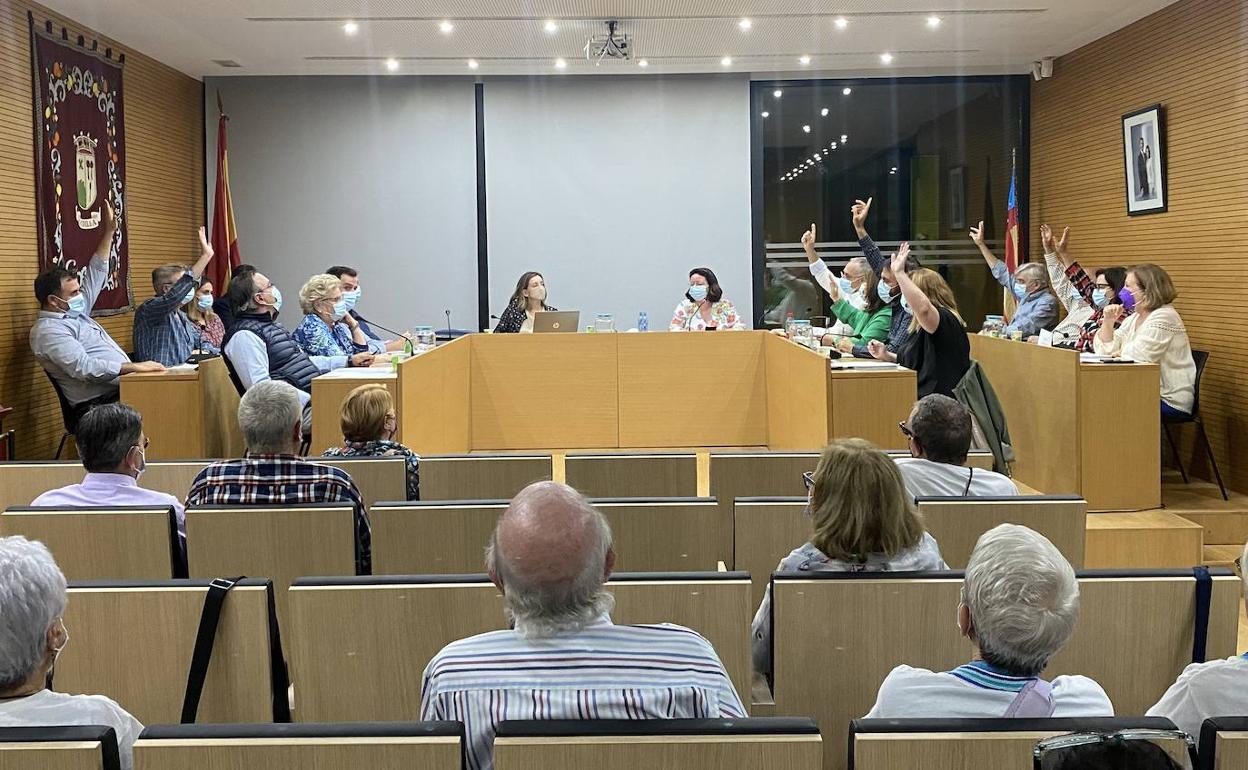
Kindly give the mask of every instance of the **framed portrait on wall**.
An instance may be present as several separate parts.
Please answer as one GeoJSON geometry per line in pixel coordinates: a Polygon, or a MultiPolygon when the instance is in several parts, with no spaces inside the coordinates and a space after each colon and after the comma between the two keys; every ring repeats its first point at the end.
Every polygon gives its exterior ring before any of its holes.
{"type": "Polygon", "coordinates": [[[1166,152],[1163,107],[1158,104],[1123,115],[1122,122],[1127,212],[1131,216],[1163,212],[1167,210],[1166,152]]]}
{"type": "Polygon", "coordinates": [[[962,230],[966,225],[965,202],[965,165],[950,167],[948,174],[947,197],[949,204],[949,227],[953,230],[962,230]]]}

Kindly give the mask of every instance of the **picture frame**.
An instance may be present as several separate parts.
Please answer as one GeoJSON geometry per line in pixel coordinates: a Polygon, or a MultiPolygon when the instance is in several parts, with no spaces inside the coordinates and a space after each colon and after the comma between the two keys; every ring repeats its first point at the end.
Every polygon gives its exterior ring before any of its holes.
{"type": "Polygon", "coordinates": [[[965,206],[966,202],[965,189],[965,165],[958,165],[950,168],[948,173],[947,188],[947,198],[949,202],[949,226],[951,230],[960,230],[966,227],[966,217],[965,206]]]}
{"type": "Polygon", "coordinates": [[[1156,104],[1122,115],[1122,122],[1125,195],[1127,215],[1134,216],[1166,212],[1168,208],[1167,152],[1163,105],[1156,104]]]}

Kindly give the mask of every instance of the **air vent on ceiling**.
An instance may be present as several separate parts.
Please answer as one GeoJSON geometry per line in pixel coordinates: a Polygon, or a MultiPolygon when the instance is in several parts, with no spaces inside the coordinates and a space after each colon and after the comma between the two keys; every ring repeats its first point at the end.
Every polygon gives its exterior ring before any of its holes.
{"type": "Polygon", "coordinates": [[[218,60],[211,60],[217,65],[224,68],[240,68],[243,66],[236,61],[229,59],[222,59],[218,60]]]}

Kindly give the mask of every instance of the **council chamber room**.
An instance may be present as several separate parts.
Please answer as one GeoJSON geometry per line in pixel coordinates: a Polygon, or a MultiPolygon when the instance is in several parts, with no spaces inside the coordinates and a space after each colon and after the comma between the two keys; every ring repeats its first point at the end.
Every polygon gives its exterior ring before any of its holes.
{"type": "Polygon", "coordinates": [[[1237,294],[1247,269],[1248,7],[1242,0],[800,3],[783,0],[360,1],[0,0],[0,262],[10,299],[0,321],[0,766],[8,770],[573,770],[1117,770],[1248,768],[1248,633],[1242,563],[1248,531],[1246,318],[1237,294]]]}

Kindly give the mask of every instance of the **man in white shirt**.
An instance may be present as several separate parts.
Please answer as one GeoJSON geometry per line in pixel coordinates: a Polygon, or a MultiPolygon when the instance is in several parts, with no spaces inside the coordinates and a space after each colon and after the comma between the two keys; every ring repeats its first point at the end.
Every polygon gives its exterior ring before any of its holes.
{"type": "Polygon", "coordinates": [[[1072,635],[1078,618],[1079,588],[1073,568],[1047,538],[1025,527],[1004,523],[981,536],[967,564],[957,616],[957,628],[974,646],[971,662],[944,673],[902,665],[895,668],[881,684],[875,704],[866,718],[1031,718],[1113,716],[1113,706],[1101,686],[1085,676],[1060,676],[1048,683],[1039,676],[1072,635]]]}
{"type": "Polygon", "coordinates": [[[69,633],[63,621],[68,596],[65,577],[44,545],[18,536],[0,539],[0,605],[0,617],[0,675],[0,728],[79,725],[101,725],[115,729],[122,770],[132,770],[132,745],[144,727],[112,699],[99,695],[74,695],[52,692],[48,687],[50,673],[69,640],[69,633]]]}
{"type": "MultiPolygon", "coordinates": [[[[1248,713],[1248,654],[1188,665],[1158,702],[1147,711],[1147,716],[1158,716],[1170,718],[1178,728],[1199,740],[1201,726],[1205,719],[1220,716],[1242,716],[1248,713]]],[[[1240,558],[1240,565],[1248,563],[1248,543],[1240,558]]],[[[1248,578],[1245,582],[1245,602],[1248,603],[1248,578]]]]}
{"type": "Polygon", "coordinates": [[[466,769],[490,770],[495,729],[499,721],[523,719],[600,719],[743,718],[747,713],[711,644],[692,630],[671,624],[615,626],[608,615],[615,601],[603,588],[615,561],[610,529],[603,515],[572,488],[555,482],[536,482],[518,493],[500,519],[487,550],[486,561],[492,581],[503,592],[505,609],[513,624],[512,630],[490,632],[451,643],[434,657],[424,672],[420,719],[464,721],[467,729],[466,769]]]}
{"type": "Polygon", "coordinates": [[[975,497],[1014,496],[1020,494],[1017,486],[1007,476],[990,470],[964,467],[972,441],[972,421],[970,412],[956,400],[942,394],[931,394],[916,402],[908,419],[899,426],[907,438],[912,457],[896,460],[907,490],[914,497],[951,496],[975,497]]]}

